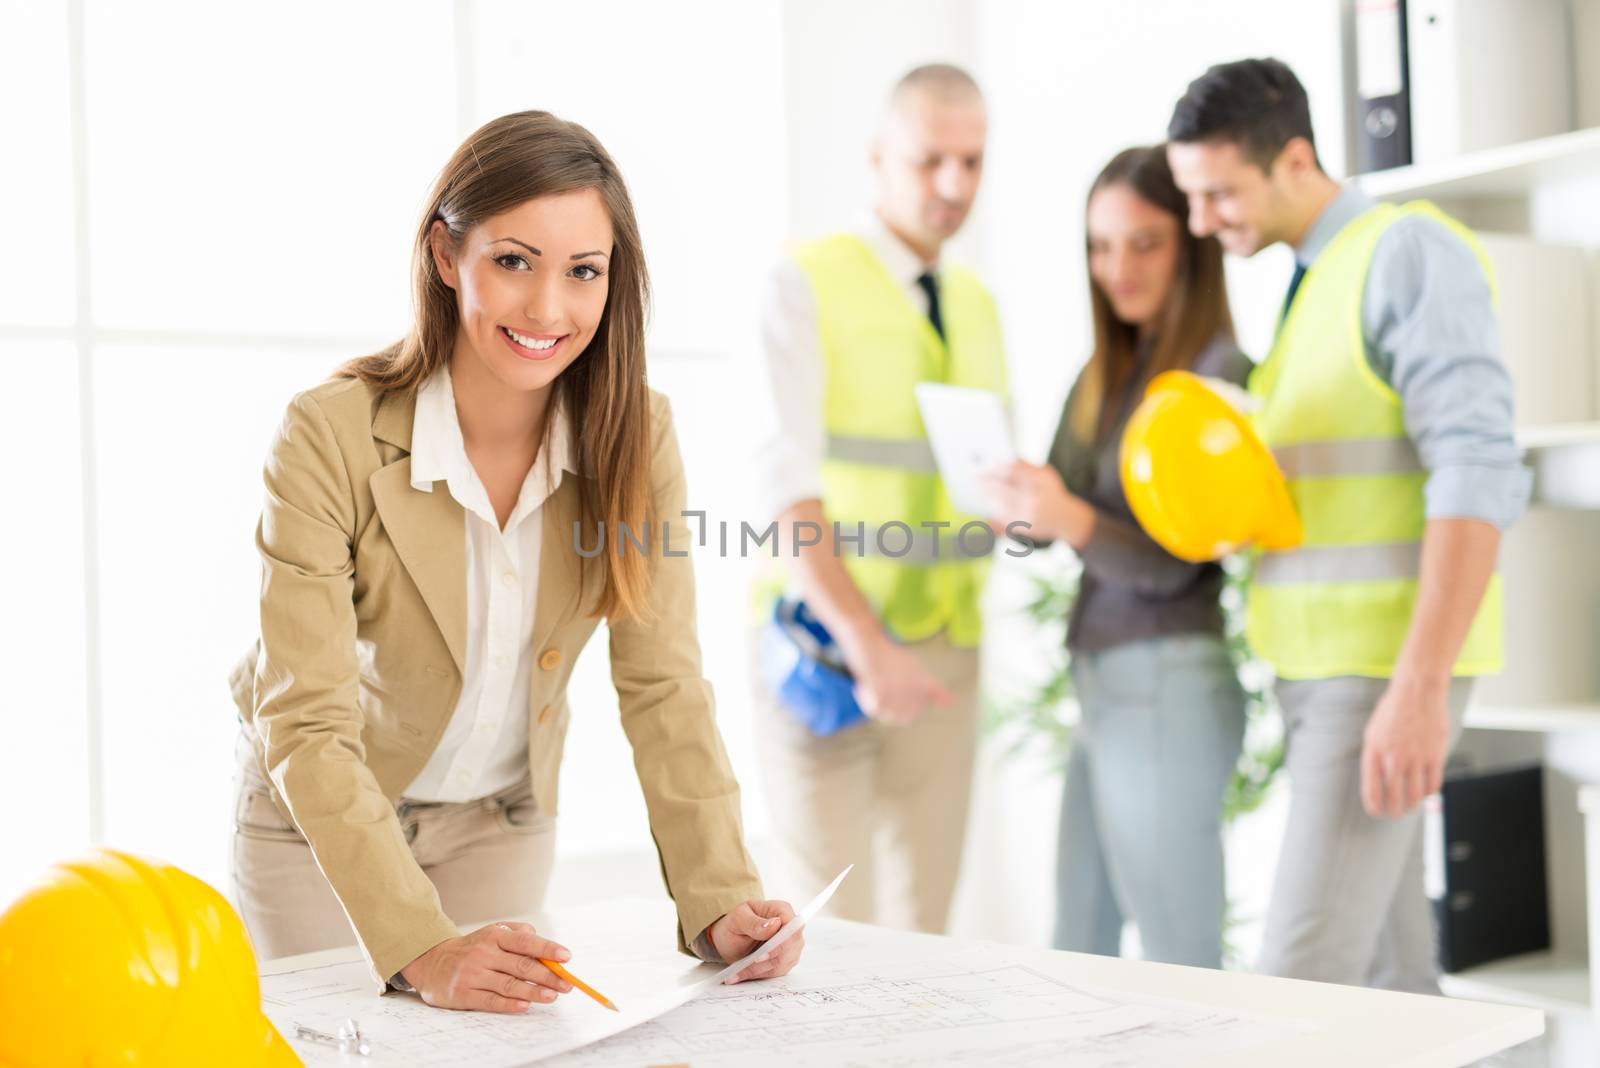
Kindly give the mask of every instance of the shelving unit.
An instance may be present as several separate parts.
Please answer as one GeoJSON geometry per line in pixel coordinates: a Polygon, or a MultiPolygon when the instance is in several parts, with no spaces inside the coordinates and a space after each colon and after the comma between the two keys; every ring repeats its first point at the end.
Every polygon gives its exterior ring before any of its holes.
{"type": "MultiPolygon", "coordinates": [[[[1468,709],[1469,740],[1477,755],[1522,760],[1534,755],[1546,765],[1546,829],[1553,948],[1442,977],[1441,987],[1451,995],[1542,1008],[1570,1037],[1559,1063],[1593,1063],[1600,1044],[1600,1005],[1590,962],[1600,962],[1600,784],[1600,753],[1600,687],[1586,665],[1600,658],[1600,578],[1600,457],[1600,390],[1591,393],[1590,419],[1520,428],[1517,438],[1534,473],[1534,512],[1508,536],[1503,566],[1507,573],[1508,674],[1497,684],[1485,683],[1483,701],[1468,709]]],[[[1471,225],[1494,231],[1525,233],[1530,240],[1584,250],[1589,272],[1585,303],[1600,306],[1600,228],[1580,209],[1600,196],[1600,128],[1591,128],[1468,154],[1459,158],[1365,175],[1356,181],[1370,195],[1383,200],[1433,199],[1471,225]]],[[[1600,343],[1600,319],[1590,312],[1590,348],[1600,343]]],[[[1589,374],[1600,379],[1600,354],[1589,353],[1589,374]]]]}
{"type": "MultiPolygon", "coordinates": [[[[1359,176],[1357,182],[1369,195],[1386,200],[1438,199],[1468,208],[1484,202],[1527,201],[1552,186],[1600,180],[1600,129],[1595,127],[1484,150],[1446,161],[1403,167],[1359,176]]],[[[1596,420],[1522,428],[1518,436],[1536,473],[1535,502],[1558,507],[1600,508],[1600,419],[1596,420]]]]}
{"type": "Polygon", "coordinates": [[[1471,729],[1535,732],[1545,733],[1558,731],[1600,729],[1600,702],[1590,704],[1573,704],[1538,706],[1514,706],[1490,704],[1472,705],[1466,713],[1466,726],[1471,729]]]}
{"type": "Polygon", "coordinates": [[[1600,421],[1528,428],[1518,434],[1535,474],[1534,501],[1550,507],[1600,509],[1600,421]]]}
{"type": "Polygon", "coordinates": [[[1518,442],[1524,449],[1533,451],[1600,448],[1600,421],[1578,423],[1556,424],[1525,428],[1517,433],[1518,442]]]}
{"type": "Polygon", "coordinates": [[[1360,176],[1359,183],[1369,195],[1382,199],[1471,199],[1524,197],[1540,186],[1567,181],[1591,179],[1600,171],[1600,127],[1571,132],[1472,153],[1447,161],[1403,167],[1360,176]]]}
{"type": "Polygon", "coordinates": [[[1587,1014],[1591,1008],[1591,982],[1586,960],[1578,957],[1564,957],[1551,953],[1534,953],[1511,958],[1441,977],[1442,991],[1449,996],[1527,1005],[1552,1013],[1587,1014]]]}

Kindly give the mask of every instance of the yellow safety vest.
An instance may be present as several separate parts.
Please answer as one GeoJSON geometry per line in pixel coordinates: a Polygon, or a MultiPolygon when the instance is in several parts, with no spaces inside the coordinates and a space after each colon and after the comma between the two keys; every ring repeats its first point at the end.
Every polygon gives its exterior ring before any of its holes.
{"type": "Polygon", "coordinates": [[[821,472],[823,512],[849,539],[840,552],[847,571],[892,634],[904,641],[919,641],[943,630],[954,645],[976,646],[981,634],[979,599],[990,558],[978,554],[994,543],[966,525],[982,519],[957,510],[948,497],[934,461],[913,389],[916,382],[940,382],[1006,393],[1006,375],[998,318],[992,299],[971,271],[943,267],[938,274],[944,341],[869,247],[856,235],[840,234],[800,246],[794,256],[810,281],[816,302],[818,335],[825,365],[824,406],[826,449],[821,472]]]}
{"type": "MultiPolygon", "coordinates": [[[[1303,545],[1291,551],[1259,553],[1250,585],[1247,634],[1254,649],[1284,678],[1308,679],[1347,675],[1389,678],[1410,625],[1416,596],[1425,516],[1423,488],[1427,475],[1406,429],[1401,398],[1368,365],[1363,339],[1361,299],[1375,247],[1388,226],[1410,214],[1436,219],[1461,237],[1475,252],[1493,289],[1493,272],[1486,255],[1470,231],[1432,205],[1421,201],[1373,208],[1344,226],[1308,269],[1266,360],[1253,372],[1248,387],[1263,402],[1255,422],[1282,469],[1306,534],[1303,545]]],[[[1457,676],[1498,672],[1503,662],[1501,579],[1494,575],[1453,670],[1457,676]]]]}

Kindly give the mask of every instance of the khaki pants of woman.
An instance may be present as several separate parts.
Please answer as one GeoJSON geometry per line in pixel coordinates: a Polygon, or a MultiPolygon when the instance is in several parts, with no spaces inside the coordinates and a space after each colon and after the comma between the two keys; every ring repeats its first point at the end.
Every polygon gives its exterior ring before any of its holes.
{"type": "MultiPolygon", "coordinates": [[[[438,891],[444,912],[459,926],[527,916],[542,906],[553,865],[556,819],[537,810],[529,779],[483,799],[457,803],[400,802],[396,812],[415,858],[438,891]]],[[[261,960],[354,944],[357,937],[305,839],[278,812],[262,779],[249,743],[242,738],[237,746],[236,813],[231,852],[231,892],[261,960]]]]}

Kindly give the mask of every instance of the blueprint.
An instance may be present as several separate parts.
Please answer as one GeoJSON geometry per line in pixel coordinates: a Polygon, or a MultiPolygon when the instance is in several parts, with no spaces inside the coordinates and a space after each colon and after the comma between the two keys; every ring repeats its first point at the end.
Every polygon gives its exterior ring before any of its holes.
{"type": "Polygon", "coordinates": [[[643,941],[633,925],[606,938],[595,932],[582,939],[565,936],[574,952],[572,971],[617,1003],[620,1012],[609,1011],[578,991],[562,996],[551,1006],[536,1006],[522,1015],[442,1010],[428,1006],[412,995],[373,995],[365,963],[360,960],[262,976],[263,1010],[308,1066],[437,1066],[443,1068],[515,1068],[551,1054],[573,1049],[650,1019],[692,998],[701,981],[715,975],[716,966],[699,963],[675,951],[670,917],[665,927],[655,927],[653,940],[643,941]],[[300,1026],[333,1036],[346,1017],[355,1017],[372,1048],[368,1057],[354,1057],[329,1046],[297,1039],[300,1026]]]}
{"type": "Polygon", "coordinates": [[[358,1064],[371,1068],[406,1065],[472,1068],[513,1068],[580,1047],[638,1025],[722,985],[722,981],[773,950],[813,919],[849,872],[848,868],[753,953],[724,967],[700,963],[676,951],[672,940],[677,920],[669,902],[621,900],[561,911],[535,926],[573,951],[571,970],[618,1006],[614,1013],[577,991],[520,1015],[442,1010],[425,1005],[413,995],[373,995],[365,963],[354,959],[263,975],[261,1007],[308,1066],[358,1064]],[[347,1018],[355,1018],[372,1051],[356,1058],[332,1046],[300,1037],[301,1028],[332,1037],[347,1018]]]}
{"type": "Polygon", "coordinates": [[[1314,1032],[1322,1026],[1293,1018],[1225,1010],[1086,986],[1073,980],[1073,956],[1045,951],[994,946],[928,953],[929,947],[973,945],[825,920],[810,925],[802,967],[783,979],[720,988],[640,1026],[540,1064],[540,1068],[604,1068],[687,1063],[699,1068],[775,1063],[802,1068],[904,1068],[936,1064],[1100,1068],[1191,1063],[1314,1032]]]}
{"type": "MultiPolygon", "coordinates": [[[[352,960],[281,970],[262,978],[263,1009],[309,1066],[447,1066],[451,1068],[617,1068],[664,1064],[716,1068],[773,1063],[802,1067],[901,1068],[935,1064],[1014,1067],[1071,1064],[1076,1068],[1192,1063],[1316,1033],[1329,1026],[1290,1016],[1228,1009],[1085,983],[1085,958],[1052,951],[921,935],[822,918],[805,923],[805,953],[797,970],[784,978],[726,986],[719,983],[729,970],[698,963],[674,950],[674,912],[668,901],[602,902],[557,913],[539,927],[573,949],[572,970],[612,999],[621,1011],[614,1014],[577,992],[518,1016],[432,1009],[412,996],[373,996],[363,962],[352,960]],[[372,1054],[361,1058],[295,1036],[301,1025],[331,1035],[347,1016],[357,1017],[372,1054]]],[[[812,916],[832,888],[801,910],[812,916]]]]}

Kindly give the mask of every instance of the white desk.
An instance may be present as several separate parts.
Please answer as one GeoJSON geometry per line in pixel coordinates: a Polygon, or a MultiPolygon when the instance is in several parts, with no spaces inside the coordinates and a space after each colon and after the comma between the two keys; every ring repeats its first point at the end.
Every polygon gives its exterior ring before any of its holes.
{"type": "MultiPolygon", "coordinates": [[[[967,1065],[1138,1064],[1392,1068],[1452,1068],[1541,1035],[1544,1015],[1537,1010],[1139,962],[892,931],[833,920],[817,920],[808,928],[806,953],[797,972],[781,980],[724,987],[610,1038],[542,1062],[550,1068],[604,1068],[671,1063],[704,1068],[762,1063],[863,1066],[943,1063],[967,1065]]],[[[619,923],[669,970],[691,967],[671,950],[672,912],[668,902],[629,902],[599,928],[594,908],[557,913],[540,924],[574,948],[573,970],[629,1008],[611,985],[627,981],[607,974],[599,946],[607,938],[616,944],[619,923]]],[[[471,1063],[450,1041],[449,1027],[480,1038],[481,1014],[453,1014],[416,1005],[416,1013],[428,1013],[428,1055],[399,1059],[379,1038],[383,1017],[373,1015],[374,1058],[307,1056],[312,1064],[471,1063]]],[[[352,947],[269,962],[261,971],[268,990],[292,971],[358,959],[352,947]]],[[[562,998],[561,1009],[576,1013],[601,1011],[575,994],[562,998]]],[[[280,1005],[271,1006],[287,1039],[295,1038],[280,1005]]]]}

